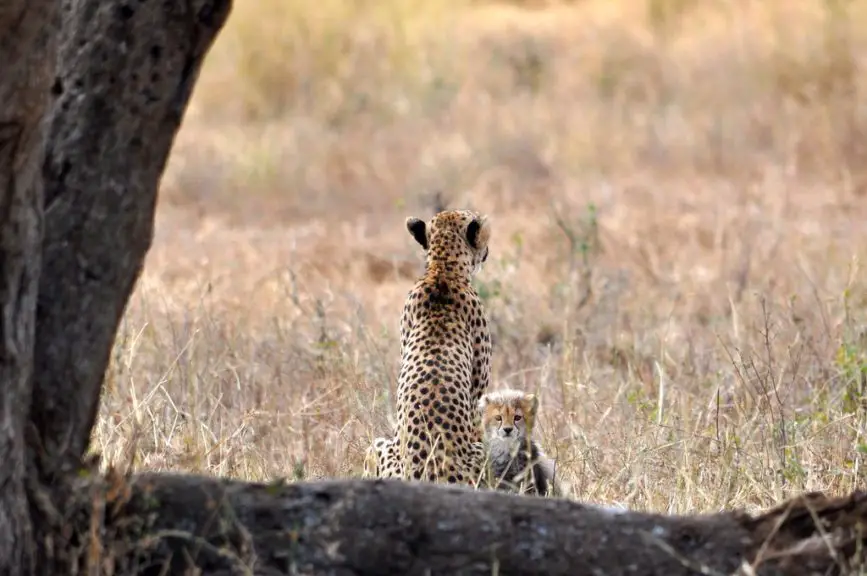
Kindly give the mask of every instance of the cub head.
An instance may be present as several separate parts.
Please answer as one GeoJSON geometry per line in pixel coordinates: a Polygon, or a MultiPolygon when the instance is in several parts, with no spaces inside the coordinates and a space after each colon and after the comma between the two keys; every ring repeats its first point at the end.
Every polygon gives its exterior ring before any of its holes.
{"type": "Polygon", "coordinates": [[[488,439],[521,439],[530,437],[536,417],[538,406],[538,400],[537,395],[511,389],[504,389],[485,394],[479,401],[478,407],[481,412],[483,428],[488,439]]]}
{"type": "Polygon", "coordinates": [[[470,210],[448,210],[436,214],[431,220],[429,225],[419,218],[411,217],[406,220],[407,230],[426,252],[428,262],[435,261],[448,267],[454,265],[461,266],[471,275],[476,274],[488,257],[488,247],[491,231],[486,217],[470,210]]]}

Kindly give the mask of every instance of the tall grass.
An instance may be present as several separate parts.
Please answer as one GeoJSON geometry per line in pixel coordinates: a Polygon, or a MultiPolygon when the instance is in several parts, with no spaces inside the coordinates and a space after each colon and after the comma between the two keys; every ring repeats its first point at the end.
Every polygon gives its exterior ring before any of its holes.
{"type": "Polygon", "coordinates": [[[145,469],[183,469],[255,479],[344,477],[359,474],[363,450],[374,435],[390,434],[398,363],[397,324],[405,294],[421,269],[421,256],[402,225],[407,214],[427,217],[442,207],[472,207],[490,214],[494,232],[490,262],[476,280],[493,324],[495,384],[538,390],[542,399],[539,440],[555,456],[571,497],[670,512],[761,506],[803,489],[850,490],[864,481],[867,320],[864,79],[867,9],[857,2],[664,0],[513,4],[443,0],[303,3],[263,0],[239,3],[209,58],[163,181],[156,242],[119,336],[94,441],[110,460],[145,469]]]}

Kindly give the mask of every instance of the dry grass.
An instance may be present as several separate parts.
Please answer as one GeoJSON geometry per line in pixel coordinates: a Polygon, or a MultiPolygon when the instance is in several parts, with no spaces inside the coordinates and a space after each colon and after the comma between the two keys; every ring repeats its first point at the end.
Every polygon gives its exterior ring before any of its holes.
{"type": "Polygon", "coordinates": [[[404,296],[421,267],[420,252],[402,225],[406,215],[430,217],[438,201],[488,212],[494,224],[491,258],[477,281],[493,324],[495,382],[541,392],[540,437],[576,498],[672,513],[762,506],[804,489],[844,492],[864,483],[867,418],[860,396],[867,376],[867,111],[865,107],[866,6],[827,1],[595,0],[524,7],[450,0],[292,2],[241,1],[209,59],[164,179],[155,244],[119,336],[94,442],[111,462],[133,462],[138,469],[195,471],[253,479],[342,477],[359,474],[363,449],[374,435],[388,434],[398,365],[397,324],[404,296]]]}

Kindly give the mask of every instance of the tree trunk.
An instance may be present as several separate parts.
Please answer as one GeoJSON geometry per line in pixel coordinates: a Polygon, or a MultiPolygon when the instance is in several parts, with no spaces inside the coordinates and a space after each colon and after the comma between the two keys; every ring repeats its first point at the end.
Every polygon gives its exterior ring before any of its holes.
{"type": "Polygon", "coordinates": [[[189,0],[168,2],[65,0],[55,92],[58,96],[51,114],[45,165],[45,238],[37,314],[33,422],[40,435],[43,473],[49,478],[59,470],[75,467],[88,446],[97,411],[104,376],[117,329],[151,243],[158,184],[205,54],[230,13],[231,0],[189,0]]]}
{"type": "Polygon", "coordinates": [[[81,471],[114,335],[150,244],[158,183],[205,53],[228,16],[231,0],[186,0],[182,2],[67,0],[62,3],[62,29],[55,27],[57,3],[47,0],[16,1],[0,7],[0,188],[0,376],[4,385],[0,395],[0,573],[5,574],[176,574],[197,568],[208,574],[465,574],[672,575],[729,573],[761,557],[758,574],[844,573],[845,558],[864,552],[858,526],[867,520],[867,494],[834,499],[813,495],[755,518],[739,512],[703,516],[673,517],[611,511],[563,501],[402,482],[352,481],[288,485],[261,485],[190,476],[142,475],[130,479],[81,471]],[[58,72],[54,75],[55,34],[59,39],[58,72]],[[47,95],[58,97],[46,117],[47,95]],[[813,518],[821,519],[824,538],[818,535],[813,518]],[[43,146],[43,124],[49,131],[49,142],[43,146]]]}
{"type": "Polygon", "coordinates": [[[29,407],[35,323],[34,319],[41,257],[40,246],[42,234],[42,182],[40,174],[44,147],[43,118],[49,103],[49,89],[54,71],[56,5],[50,0],[5,1],[0,9],[0,107],[0,383],[0,463],[0,573],[7,574],[29,569],[32,553],[31,526],[24,487],[26,467],[25,431],[29,407]]]}

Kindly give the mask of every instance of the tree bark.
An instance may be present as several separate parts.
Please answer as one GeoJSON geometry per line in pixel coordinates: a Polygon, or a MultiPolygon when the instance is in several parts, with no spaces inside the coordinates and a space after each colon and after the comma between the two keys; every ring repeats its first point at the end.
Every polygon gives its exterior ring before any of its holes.
{"type": "Polygon", "coordinates": [[[348,481],[278,485],[253,484],[202,477],[147,474],[127,480],[117,475],[75,491],[78,508],[73,533],[82,535],[53,549],[60,553],[51,558],[53,573],[70,573],[71,567],[111,566],[115,573],[228,574],[403,575],[503,575],[626,576],[683,576],[701,574],[733,574],[748,562],[758,575],[846,574],[847,558],[855,554],[860,522],[867,520],[867,493],[832,500],[819,495],[796,499],[757,518],[738,512],[682,517],[615,511],[566,501],[398,481],[348,481]],[[827,540],[818,535],[813,514],[824,523],[827,540]],[[98,549],[89,538],[87,534],[100,534],[98,549]]]}
{"type": "Polygon", "coordinates": [[[49,121],[49,133],[45,164],[45,237],[37,313],[32,420],[39,435],[42,473],[50,478],[61,469],[74,469],[87,448],[96,416],[103,381],[117,329],[151,243],[158,184],[205,54],[228,16],[231,0],[182,0],[169,2],[64,0],[58,71],[53,90],[57,96],[49,121]]]}
{"type": "Polygon", "coordinates": [[[0,383],[0,463],[0,573],[6,574],[30,567],[32,552],[31,527],[24,486],[26,469],[25,430],[29,406],[35,323],[34,319],[41,257],[40,246],[42,231],[42,182],[40,174],[44,147],[43,117],[49,104],[49,88],[55,65],[56,4],[50,0],[20,0],[4,2],[0,10],[0,106],[0,383]]]}

